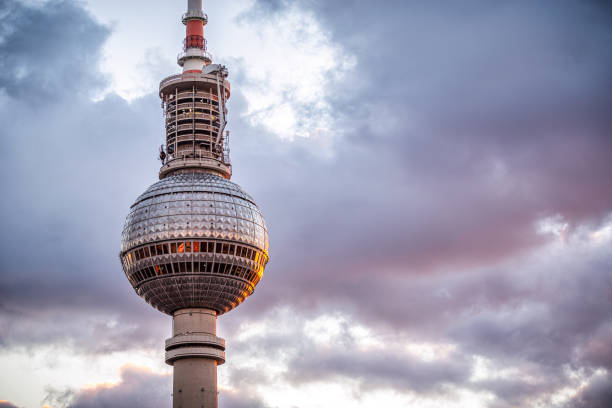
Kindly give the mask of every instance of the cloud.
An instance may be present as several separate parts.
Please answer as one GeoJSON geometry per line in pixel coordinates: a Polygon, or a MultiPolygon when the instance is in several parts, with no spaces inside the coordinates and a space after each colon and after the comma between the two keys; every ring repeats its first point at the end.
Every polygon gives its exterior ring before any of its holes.
{"type": "MultiPolygon", "coordinates": [[[[104,383],[85,387],[79,390],[48,390],[46,398],[43,402],[55,407],[74,408],[121,407],[165,407],[171,404],[172,396],[172,375],[156,373],[145,367],[126,365],[120,368],[120,380],[116,383],[104,383]]],[[[267,406],[255,395],[248,393],[244,389],[236,390],[232,389],[228,390],[221,389],[219,396],[220,406],[226,408],[254,408],[267,406]]]]}
{"type": "Polygon", "coordinates": [[[253,310],[237,311],[220,320],[233,356],[230,360],[230,383],[235,387],[245,384],[267,385],[289,382],[296,388],[306,384],[339,383],[349,387],[356,383],[360,394],[370,394],[381,389],[392,389],[403,394],[415,393],[423,398],[434,399],[460,390],[488,394],[491,407],[531,406],[558,406],[559,396],[590,381],[591,373],[609,369],[609,360],[606,356],[611,317],[609,272],[612,266],[608,240],[600,241],[595,238],[608,227],[597,230],[582,229],[557,242],[503,265],[455,274],[429,274],[415,277],[409,282],[387,276],[384,283],[369,282],[351,287],[353,298],[367,302],[369,310],[338,303],[338,295],[331,290],[324,292],[335,299],[317,302],[322,307],[281,309],[259,316],[247,314],[253,310]],[[333,313],[337,310],[353,311],[337,318],[333,313]],[[246,367],[240,367],[240,360],[251,361],[246,367]],[[274,368],[268,368],[269,361],[275,361],[274,368]]]}
{"type": "Polygon", "coordinates": [[[292,361],[289,368],[290,375],[296,382],[307,381],[320,381],[324,378],[344,377],[360,383],[362,392],[380,388],[388,389],[394,388],[402,392],[412,391],[423,394],[443,390],[445,385],[461,385],[469,379],[470,365],[461,355],[452,355],[442,361],[430,362],[403,356],[398,350],[371,352],[359,352],[355,350],[306,350],[301,356],[292,361]]]}
{"type": "Polygon", "coordinates": [[[121,407],[159,407],[168,406],[171,402],[171,375],[153,373],[150,369],[127,365],[121,368],[121,380],[115,384],[100,384],[84,388],[76,392],[50,392],[45,401],[51,404],[62,404],[57,406],[73,408],[121,407]]]}
{"type": "Polygon", "coordinates": [[[0,400],[0,408],[17,408],[17,406],[12,404],[9,402],[4,400],[0,400]]]}
{"type": "MultiPolygon", "coordinates": [[[[580,407],[606,400],[606,376],[593,373],[611,369],[609,348],[611,328],[609,231],[612,208],[610,116],[612,59],[610,12],[599,3],[563,2],[555,6],[526,2],[498,5],[478,1],[445,7],[401,2],[384,4],[321,2],[258,2],[249,17],[261,24],[273,13],[275,22],[302,12],[324,29],[321,35],[339,57],[352,56],[358,65],[326,79],[322,103],[334,113],[327,132],[283,142],[266,126],[250,121],[247,71],[258,68],[235,58],[230,114],[234,179],[257,199],[271,231],[271,261],[254,296],[219,322],[234,356],[228,359],[231,388],[219,397],[228,406],[265,406],[256,386],[248,389],[252,397],[236,393],[240,384],[268,385],[283,381],[293,388],[318,381],[370,384],[369,394],[386,388],[428,396],[462,390],[496,396],[489,406],[554,406],[549,396],[588,383],[571,402],[580,407]],[[304,323],[336,312],[350,317],[350,321],[395,344],[375,357],[353,340],[326,347],[315,339],[302,340],[304,323]],[[455,351],[434,362],[408,354],[401,344],[451,344],[455,351]],[[250,359],[273,356],[288,373],[230,364],[242,354],[250,359]],[[262,326],[260,339],[241,340],[247,324],[262,326]],[[274,322],[268,318],[283,307],[292,312],[274,322]]],[[[67,343],[82,355],[154,347],[168,334],[168,318],[153,310],[133,293],[117,262],[120,230],[129,205],[156,178],[155,154],[162,128],[156,94],[127,102],[111,93],[97,103],[89,97],[107,83],[97,67],[109,29],[97,22],[75,2],[57,1],[38,8],[10,0],[0,5],[0,133],[5,144],[0,168],[4,173],[0,257],[0,345],[4,348],[67,343]]],[[[169,395],[136,393],[149,381],[166,385],[168,377],[126,366],[121,382],[69,394],[83,407],[114,401],[130,393],[158,399],[169,395]]],[[[317,123],[317,112],[293,106],[301,124],[317,123]]]]}
{"type": "MultiPolygon", "coordinates": [[[[328,300],[330,291],[345,299],[350,297],[346,290],[360,282],[384,286],[374,276],[411,276],[438,271],[459,270],[494,265],[547,244],[553,236],[540,234],[535,226],[544,218],[558,216],[573,229],[583,223],[599,223],[612,210],[612,191],[607,179],[612,170],[608,154],[612,141],[606,136],[611,124],[606,112],[612,104],[606,78],[612,70],[612,55],[600,47],[611,35],[606,14],[596,14],[597,7],[570,5],[552,15],[539,6],[532,8],[526,2],[496,9],[481,2],[448,10],[404,3],[379,7],[373,14],[365,2],[356,2],[350,7],[313,2],[310,8],[325,24],[336,46],[357,57],[359,64],[354,73],[332,83],[327,102],[334,106],[335,126],[344,135],[332,143],[333,159],[318,154],[323,149],[315,139],[289,144],[266,140],[265,132],[257,132],[257,138],[245,136],[254,131],[244,126],[233,132],[235,174],[258,200],[268,219],[272,239],[270,271],[281,270],[267,303],[328,300]],[[368,30],[355,30],[352,22],[369,15],[368,30]],[[579,50],[579,61],[559,64],[571,56],[571,50],[579,50]],[[239,164],[250,161],[258,162],[257,173],[239,164]],[[570,39],[567,32],[580,32],[570,39]]],[[[240,98],[240,86],[236,86],[234,96],[240,98]]]]}
{"type": "Polygon", "coordinates": [[[243,391],[242,392],[230,391],[225,390],[220,392],[219,397],[219,406],[223,408],[264,408],[268,406],[262,402],[259,398],[249,394],[243,391]]]}
{"type": "MultiPolygon", "coordinates": [[[[135,195],[124,191],[124,183],[132,184],[134,175],[146,176],[146,162],[130,161],[128,151],[136,152],[148,144],[150,157],[154,157],[157,142],[147,143],[157,126],[158,108],[153,96],[130,104],[112,94],[97,103],[89,97],[107,83],[98,70],[102,46],[110,33],[109,29],[96,21],[75,2],[51,1],[35,6],[9,0],[2,3],[0,14],[2,25],[0,48],[2,67],[0,76],[1,136],[6,142],[1,169],[8,176],[3,184],[7,198],[0,206],[3,216],[3,227],[0,238],[4,244],[0,252],[0,344],[6,347],[59,342],[92,352],[108,352],[148,344],[160,334],[159,317],[134,295],[123,275],[117,257],[120,232],[124,215],[135,195]],[[70,316],[59,320],[56,316],[70,316]]],[[[134,184],[145,186],[146,180],[134,184]]]]}
{"type": "Polygon", "coordinates": [[[567,406],[569,408],[604,408],[609,406],[612,402],[612,378],[610,378],[610,373],[599,375],[589,383],[589,384],[579,391],[578,395],[575,396],[567,406]]]}
{"type": "Polygon", "coordinates": [[[35,105],[39,102],[53,100],[60,95],[70,94],[74,96],[88,94],[104,83],[96,67],[100,59],[99,50],[110,33],[109,29],[95,22],[85,10],[73,2],[62,0],[52,0],[36,6],[28,6],[18,1],[10,0],[0,4],[0,18],[2,22],[0,52],[3,57],[0,67],[0,87],[13,97],[22,98],[35,105]]]}
{"type": "MultiPolygon", "coordinates": [[[[547,91],[532,99],[529,112],[519,98],[534,78],[505,71],[498,60],[481,61],[479,51],[501,52],[493,45],[515,41],[505,57],[513,62],[521,57],[515,50],[525,48],[532,52],[550,49],[551,58],[561,58],[563,37],[558,29],[568,23],[569,10],[544,19],[549,35],[532,43],[525,36],[512,37],[510,28],[520,23],[522,5],[504,15],[494,9],[466,8],[466,19],[477,22],[479,31],[493,33],[492,38],[481,40],[481,50],[472,42],[475,28],[446,14],[419,7],[406,14],[415,21],[400,31],[398,14],[383,6],[373,17],[368,37],[350,30],[343,21],[325,25],[336,44],[364,61],[369,44],[387,33],[380,20],[388,17],[388,27],[398,26],[398,36],[390,36],[374,51],[385,54],[393,63],[359,65],[360,80],[351,75],[333,82],[326,100],[335,106],[336,125],[346,134],[332,142],[333,157],[318,154],[316,138],[283,144],[265,131],[257,134],[240,115],[248,109],[239,82],[234,87],[232,114],[235,173],[237,180],[260,201],[272,233],[272,261],[257,296],[247,302],[256,311],[281,303],[306,305],[332,302],[339,307],[360,308],[354,296],[366,296],[371,306],[383,293],[409,290],[406,279],[435,271],[460,270],[492,264],[545,244],[551,238],[538,233],[534,225],[545,216],[558,215],[572,226],[600,219],[611,207],[611,195],[605,175],[612,170],[604,152],[609,151],[609,139],[599,136],[607,123],[604,116],[593,110],[590,122],[583,116],[596,101],[606,102],[605,87],[594,87],[601,79],[596,70],[608,66],[609,56],[586,47],[580,64],[567,66],[563,74],[577,79],[559,86],[581,98],[555,98],[557,84],[544,83],[547,91]],[[506,75],[521,86],[501,81],[498,86],[512,98],[461,97],[441,85],[451,80],[458,72],[437,63],[447,51],[456,56],[461,73],[472,75],[479,69],[506,75]],[[568,123],[558,133],[545,127],[551,114],[568,123]],[[531,112],[534,120],[516,120],[517,128],[505,126],[506,117],[531,112]],[[418,42],[415,30],[424,32],[430,48],[418,42]],[[554,107],[555,111],[542,119],[533,112],[554,107]],[[457,48],[446,50],[445,41],[455,37],[457,48]],[[567,161],[566,153],[574,152],[580,159],[567,161]],[[411,57],[393,50],[412,49],[411,57]],[[446,30],[425,30],[427,23],[446,30]],[[580,138],[570,136],[574,130],[580,131],[580,138]],[[354,35],[365,41],[356,44],[354,35]]],[[[5,97],[7,132],[32,136],[12,143],[5,166],[14,174],[6,186],[13,199],[4,205],[6,254],[3,258],[3,290],[5,302],[15,310],[25,298],[60,309],[72,305],[115,310],[120,308],[122,316],[146,314],[147,307],[132,295],[117,266],[112,238],[120,229],[124,213],[136,195],[124,186],[147,186],[156,163],[130,154],[149,146],[151,159],[155,149],[159,124],[153,94],[129,104],[112,95],[96,103],[67,91],[55,95],[60,101],[42,109],[33,123],[22,95],[11,91],[5,97]],[[37,257],[25,257],[22,242],[32,242],[39,250],[37,257]],[[48,169],[42,174],[31,174],[33,164],[48,169]]],[[[91,47],[93,62],[108,31],[72,3],[63,3],[52,11],[8,3],[25,17],[15,20],[49,19],[45,47],[75,54],[85,44],[91,47]],[[58,11],[77,23],[56,28],[51,22],[58,11]],[[79,38],[72,50],[64,37],[79,38]]],[[[83,75],[99,78],[99,73],[78,61],[70,65],[79,75],[52,59],[47,66],[64,76],[50,76],[49,89],[59,90],[65,75],[79,88],[90,88],[83,75]]],[[[610,34],[596,17],[594,26],[574,40],[579,45],[610,34]]],[[[330,21],[342,10],[316,4],[311,9],[321,21],[330,21]]],[[[36,54],[5,46],[6,60],[36,54]]],[[[537,59],[527,61],[535,71],[560,68],[537,59]]],[[[396,322],[394,308],[382,306],[382,320],[396,322]]],[[[363,4],[357,2],[355,7],[342,12],[361,16],[363,4]]],[[[541,13],[521,23],[532,31],[541,13]]],[[[20,37],[24,24],[14,23],[11,36],[20,37]]],[[[15,72],[8,82],[20,80],[15,72]]],[[[59,53],[58,62],[68,58],[59,53]]]]}

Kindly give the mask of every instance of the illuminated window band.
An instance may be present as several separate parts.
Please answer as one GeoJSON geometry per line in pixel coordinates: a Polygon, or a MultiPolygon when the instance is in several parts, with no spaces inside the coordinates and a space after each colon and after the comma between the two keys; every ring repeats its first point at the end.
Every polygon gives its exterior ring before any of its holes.
{"type": "Polygon", "coordinates": [[[177,241],[159,243],[139,247],[129,251],[121,257],[129,280],[135,286],[148,279],[164,275],[186,273],[199,273],[228,275],[247,280],[251,285],[255,286],[261,278],[264,269],[268,261],[268,257],[264,252],[252,247],[232,243],[213,241],[177,241]]]}

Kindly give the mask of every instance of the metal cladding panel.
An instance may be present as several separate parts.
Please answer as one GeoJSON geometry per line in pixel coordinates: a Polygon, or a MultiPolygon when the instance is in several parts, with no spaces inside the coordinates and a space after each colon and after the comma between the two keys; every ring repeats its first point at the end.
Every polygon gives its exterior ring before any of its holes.
{"type": "Polygon", "coordinates": [[[212,278],[207,275],[194,275],[164,276],[145,282],[137,288],[136,292],[154,307],[163,312],[170,315],[176,310],[197,307],[215,309],[220,315],[234,308],[241,302],[240,298],[242,293],[249,292],[249,283],[230,277],[217,276],[212,278]]]}
{"type": "Polygon", "coordinates": [[[152,185],[136,201],[127,217],[122,234],[121,259],[125,273],[139,295],[156,308],[169,314],[178,309],[192,307],[201,307],[214,309],[221,314],[235,307],[251,294],[261,277],[268,258],[268,235],[264,220],[252,198],[237,185],[214,174],[195,173],[169,176],[152,185]],[[221,252],[218,245],[228,245],[234,253],[221,252]],[[155,251],[155,247],[164,248],[165,252],[155,251]],[[175,251],[176,245],[188,247],[175,251]]]}
{"type": "Polygon", "coordinates": [[[213,174],[196,174],[172,175],[154,184],[138,198],[132,207],[124,226],[121,249],[122,253],[137,246],[157,241],[161,239],[215,237],[220,239],[240,241],[254,246],[263,251],[267,251],[267,231],[263,217],[254,203],[253,199],[234,183],[213,174]]]}

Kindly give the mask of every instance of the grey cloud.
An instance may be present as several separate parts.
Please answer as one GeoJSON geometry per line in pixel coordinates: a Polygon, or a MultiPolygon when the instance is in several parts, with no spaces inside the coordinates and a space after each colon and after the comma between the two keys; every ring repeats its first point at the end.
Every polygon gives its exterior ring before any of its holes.
{"type": "Polygon", "coordinates": [[[165,407],[170,405],[171,401],[171,376],[158,374],[136,367],[127,366],[122,368],[121,375],[121,381],[118,385],[110,386],[104,385],[89,389],[82,390],[76,393],[68,407],[71,408],[86,408],[109,407],[125,408],[142,407],[165,407]]]}
{"type": "Polygon", "coordinates": [[[288,0],[260,0],[255,3],[252,8],[247,15],[242,16],[240,17],[256,16],[261,18],[265,18],[269,14],[279,13],[284,10],[287,6],[291,4],[288,0]]]}
{"type": "Polygon", "coordinates": [[[467,384],[473,368],[471,357],[458,351],[451,351],[447,354],[439,355],[432,361],[427,361],[415,355],[406,353],[401,341],[401,337],[396,338],[390,333],[385,333],[384,338],[390,341],[385,347],[361,347],[351,330],[357,321],[347,320],[340,323],[339,332],[327,333],[320,327],[317,332],[307,331],[305,324],[308,319],[300,313],[283,314],[278,312],[266,317],[283,326],[280,332],[272,328],[272,333],[250,336],[242,340],[232,340],[230,344],[231,350],[239,350],[235,358],[239,359],[244,355],[254,357],[260,361],[286,361],[286,368],[281,375],[268,373],[261,367],[256,366],[248,369],[229,366],[229,381],[234,389],[248,389],[255,384],[273,384],[281,379],[297,386],[307,383],[352,381],[360,391],[354,393],[361,394],[383,389],[393,389],[401,393],[412,392],[424,395],[434,395],[447,392],[467,384]],[[331,339],[323,344],[312,339],[310,335],[329,335],[331,339]]]}
{"type": "MultiPolygon", "coordinates": [[[[168,375],[155,373],[148,369],[135,366],[123,366],[121,370],[121,380],[116,384],[102,384],[78,390],[60,390],[48,389],[46,398],[43,402],[59,408],[81,408],[114,407],[120,408],[125,407],[149,407],[153,408],[162,407],[167,407],[171,405],[172,377],[168,375]]],[[[235,390],[221,390],[219,394],[219,406],[223,408],[263,408],[268,407],[258,397],[252,389],[252,385],[235,390]]],[[[8,404],[6,408],[13,407],[8,404]]]]}
{"type": "MultiPolygon", "coordinates": [[[[430,364],[404,358],[393,349],[383,352],[362,351],[356,345],[345,327],[342,343],[319,348],[304,338],[301,329],[291,329],[289,321],[266,314],[264,319],[271,319],[283,328],[281,336],[275,331],[256,338],[250,337],[243,341],[230,340],[230,346],[250,356],[275,360],[291,354],[287,378],[295,382],[334,381],[340,378],[357,379],[376,388],[393,387],[399,390],[413,389],[423,393],[462,388],[496,395],[489,407],[532,406],[542,400],[554,406],[547,398],[565,387],[579,387],[578,383],[568,373],[567,368],[589,374],[609,367],[608,355],[612,305],[610,301],[612,260],[608,248],[601,246],[585,250],[583,239],[588,239],[592,231],[584,231],[580,237],[572,236],[563,247],[526,256],[496,268],[445,274],[430,274],[403,280],[393,276],[380,280],[375,276],[344,288],[342,294],[332,287],[318,292],[319,297],[328,299],[295,306],[295,319],[309,319],[334,310],[350,311],[357,321],[368,325],[383,339],[399,339],[409,337],[412,341],[451,344],[457,347],[450,359],[430,364]],[[488,378],[473,380],[469,379],[474,362],[467,360],[473,356],[488,359],[494,370],[507,368],[521,373],[520,378],[488,378]],[[352,306],[355,301],[367,302],[362,308],[352,306]]],[[[242,322],[258,323],[258,318],[250,305],[219,320],[222,327],[229,332],[227,339],[236,339],[242,322]]],[[[253,373],[232,371],[230,377],[233,384],[275,381],[253,373]]],[[[253,307],[259,301],[254,296],[253,307]]]]}
{"type": "Polygon", "coordinates": [[[582,343],[577,353],[577,358],[588,363],[592,366],[605,368],[608,372],[612,371],[612,322],[608,322],[608,324],[603,324],[596,329],[588,332],[591,334],[586,341],[582,343]]]}
{"type": "Polygon", "coordinates": [[[92,102],[88,95],[106,83],[98,68],[101,47],[109,32],[74,2],[52,1],[40,6],[28,6],[16,1],[2,2],[2,39],[0,52],[2,64],[10,64],[0,73],[1,136],[6,143],[0,168],[4,175],[3,188],[6,199],[0,205],[3,221],[0,255],[0,342],[4,347],[23,346],[70,340],[78,349],[101,352],[150,345],[166,327],[159,324],[163,319],[135,296],[122,274],[118,258],[119,237],[124,215],[136,195],[123,187],[128,184],[147,186],[154,173],[155,161],[130,160],[127,152],[141,152],[154,159],[160,122],[157,102],[152,95],[130,104],[112,94],[98,102],[92,102]],[[107,330],[113,323],[122,329],[107,330]]]}
{"type": "Polygon", "coordinates": [[[522,277],[516,276],[514,285],[518,285],[521,280],[531,287],[528,293],[516,298],[516,303],[509,302],[498,308],[472,308],[469,313],[460,317],[450,330],[451,336],[462,344],[466,351],[490,355],[499,360],[536,362],[551,378],[556,373],[563,378],[562,366],[568,364],[596,368],[607,368],[608,360],[593,358],[606,350],[599,343],[606,338],[608,328],[612,320],[612,304],[609,296],[612,286],[609,277],[612,266],[610,255],[604,252],[599,254],[592,254],[587,262],[577,264],[572,260],[550,262],[539,269],[526,267],[522,277]],[[556,266],[561,272],[552,272],[556,266]],[[504,319],[499,316],[508,314],[504,319]]]}
{"type": "Polygon", "coordinates": [[[479,391],[489,392],[496,397],[486,406],[489,408],[504,408],[521,407],[544,406],[559,406],[551,401],[550,397],[554,391],[563,387],[566,384],[555,377],[549,378],[544,375],[539,375],[536,380],[522,376],[510,379],[491,379],[478,381],[466,386],[479,391]],[[543,406],[540,401],[546,401],[543,406]]]}
{"type": "Polygon", "coordinates": [[[447,385],[463,385],[469,377],[472,365],[461,356],[454,354],[449,358],[442,361],[426,362],[416,358],[407,358],[400,355],[395,351],[389,352],[359,352],[355,350],[341,350],[335,349],[328,352],[321,350],[303,350],[298,358],[292,361],[289,366],[290,377],[294,382],[311,381],[317,381],[338,377],[348,378],[360,382],[362,391],[384,388],[393,388],[402,392],[413,391],[417,393],[424,394],[443,391],[447,385]]]}
{"type": "Polygon", "coordinates": [[[567,405],[567,408],[608,408],[612,403],[612,379],[609,372],[606,374],[598,377],[587,386],[580,391],[567,405]]]}
{"type": "Polygon", "coordinates": [[[0,408],[19,408],[15,405],[14,405],[7,401],[0,401],[0,408]]]}
{"type": "MultiPolygon", "coordinates": [[[[267,293],[247,301],[264,307],[281,302],[301,302],[305,305],[348,299],[358,292],[369,306],[380,298],[359,287],[388,287],[383,279],[414,277],[434,271],[464,270],[498,263],[547,244],[551,238],[536,233],[535,223],[544,217],[559,215],[574,228],[584,223],[599,224],[612,209],[612,189],[608,180],[612,170],[609,110],[612,106],[608,77],[612,70],[612,53],[604,46],[612,36],[609,11],[598,6],[566,2],[550,14],[550,8],[524,1],[502,6],[480,1],[446,7],[402,2],[378,4],[375,14],[368,3],[303,2],[303,7],[316,13],[334,41],[359,58],[354,74],[329,85],[336,126],[346,134],[335,143],[333,160],[312,154],[316,140],[299,141],[289,146],[269,141],[261,128],[255,133],[243,123],[234,121],[233,146],[236,179],[257,197],[271,228],[271,263],[267,272],[274,284],[264,279],[258,291],[267,293]],[[355,29],[355,22],[368,15],[368,29],[355,29]],[[243,163],[258,162],[256,173],[243,163]]],[[[234,89],[232,112],[243,109],[239,86],[234,89]]],[[[381,318],[390,318],[395,304],[391,303],[381,318]]]]}
{"type": "Polygon", "coordinates": [[[0,53],[3,57],[0,63],[0,89],[4,89],[11,96],[22,98],[35,105],[40,101],[52,99],[67,93],[74,95],[89,94],[105,83],[96,68],[100,56],[99,49],[110,33],[109,29],[95,22],[84,9],[73,2],[64,0],[53,0],[37,6],[27,6],[20,2],[9,0],[0,4],[0,39],[0,53]]]}
{"type": "Polygon", "coordinates": [[[482,2],[445,8],[404,3],[380,5],[373,14],[368,3],[334,4],[313,2],[304,6],[318,13],[334,40],[358,57],[360,62],[353,75],[331,85],[333,112],[347,137],[336,145],[336,158],[331,163],[305,155],[297,149],[261,153],[266,178],[290,201],[281,208],[272,201],[269,206],[283,224],[303,234],[303,245],[322,243],[316,249],[332,248],[334,257],[378,253],[386,258],[404,255],[403,264],[418,269],[449,263],[498,259],[543,243],[534,233],[533,223],[542,216],[560,214],[575,224],[604,216],[612,206],[612,191],[606,181],[612,170],[607,152],[612,151],[608,110],[612,106],[607,78],[612,70],[612,55],[601,47],[612,34],[606,27],[608,20],[586,6],[569,6],[551,15],[547,9],[522,3],[505,7],[493,7],[482,2]],[[568,42],[582,51],[579,64],[558,64],[566,57],[568,42]],[[368,15],[368,30],[354,30],[353,21],[368,15]],[[313,214],[300,226],[297,211],[313,214]],[[280,168],[287,173],[280,176],[272,170],[280,168]],[[592,26],[584,31],[581,27],[592,20],[592,26]],[[536,36],[538,30],[544,30],[546,35],[536,36]]]}
{"type": "MultiPolygon", "coordinates": [[[[586,369],[608,368],[610,255],[574,252],[574,263],[556,259],[530,270],[528,254],[537,252],[553,239],[536,233],[533,223],[543,217],[559,215],[571,225],[570,235],[582,225],[595,229],[612,209],[610,117],[611,64],[609,12],[596,3],[563,3],[553,7],[523,1],[501,6],[484,1],[441,7],[423,3],[385,2],[373,10],[369,2],[303,2],[324,23],[331,39],[356,56],[360,64],[352,75],[329,84],[337,127],[345,133],[334,142],[332,158],[319,154],[316,139],[285,143],[246,122],[241,75],[232,76],[231,125],[235,180],[256,197],[271,230],[271,262],[254,296],[219,322],[231,331],[244,319],[256,319],[279,305],[290,305],[303,316],[341,309],[384,333],[407,332],[424,341],[453,340],[464,353],[481,353],[498,363],[513,362],[551,381],[532,387],[523,382],[483,382],[477,386],[497,394],[499,404],[519,402],[528,405],[531,398],[568,382],[558,368],[564,364],[586,369]],[[369,21],[363,29],[354,28],[366,15],[369,21]]],[[[1,43],[2,64],[18,61],[22,71],[0,65],[2,139],[8,141],[0,169],[4,172],[3,228],[0,232],[0,343],[3,347],[76,338],[81,349],[102,352],[143,346],[160,348],[169,321],[135,296],[120,271],[117,255],[122,220],[132,200],[156,178],[155,149],[162,140],[157,97],[152,94],[130,104],[113,95],[95,104],[85,97],[92,84],[100,86],[100,73],[93,67],[108,31],[72,2],[57,2],[55,8],[31,8],[15,2],[3,2],[1,17],[9,10],[19,18],[3,22],[1,36],[15,41],[1,43]],[[45,30],[42,43],[24,35],[30,21],[45,30]],[[48,59],[40,70],[30,70],[38,51],[48,59]],[[80,60],[84,47],[90,56],[80,60]],[[93,313],[95,322],[83,325],[93,313]]],[[[465,384],[467,366],[426,366],[420,378],[407,361],[395,372],[362,356],[351,362],[346,355],[318,354],[314,360],[294,360],[294,379],[305,381],[319,373],[372,379],[376,384],[427,389],[427,384],[465,384]],[[393,377],[411,378],[404,384],[393,377]]],[[[292,347],[295,339],[267,337],[260,352],[292,347]]],[[[81,404],[122,394],[129,385],[82,396],[81,404]]],[[[231,394],[220,397],[233,406],[258,406],[258,401],[231,394]]],[[[283,2],[270,2],[257,12],[260,19],[270,10],[282,19],[283,2]]],[[[137,384],[146,374],[126,373],[126,384],[137,384]]],[[[594,401],[594,395],[585,393],[580,401],[594,401]]],[[[247,68],[231,66],[233,75],[247,68]]],[[[234,342],[242,351],[249,345],[234,342]]]]}
{"type": "Polygon", "coordinates": [[[224,408],[262,408],[269,407],[262,400],[257,397],[249,393],[244,390],[239,391],[241,392],[223,391],[219,392],[219,407],[224,408]]]}

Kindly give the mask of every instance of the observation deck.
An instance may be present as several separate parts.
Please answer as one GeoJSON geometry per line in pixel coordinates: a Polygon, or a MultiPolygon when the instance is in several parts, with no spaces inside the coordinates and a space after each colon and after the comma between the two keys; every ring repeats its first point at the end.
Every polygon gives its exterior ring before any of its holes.
{"type": "Polygon", "coordinates": [[[218,365],[225,363],[225,340],[209,333],[194,333],[192,334],[180,334],[166,340],[165,348],[166,352],[165,362],[171,366],[177,359],[192,357],[216,359],[218,365]]]}
{"type": "MultiPolygon", "coordinates": [[[[188,89],[193,86],[202,86],[209,89],[216,89],[217,80],[215,74],[204,74],[197,72],[188,72],[190,73],[185,73],[168,76],[161,81],[159,87],[159,96],[163,99],[166,94],[174,92],[175,86],[179,89],[188,89]]],[[[226,99],[230,99],[231,90],[230,83],[226,78],[223,82],[226,95],[226,99]]]]}

